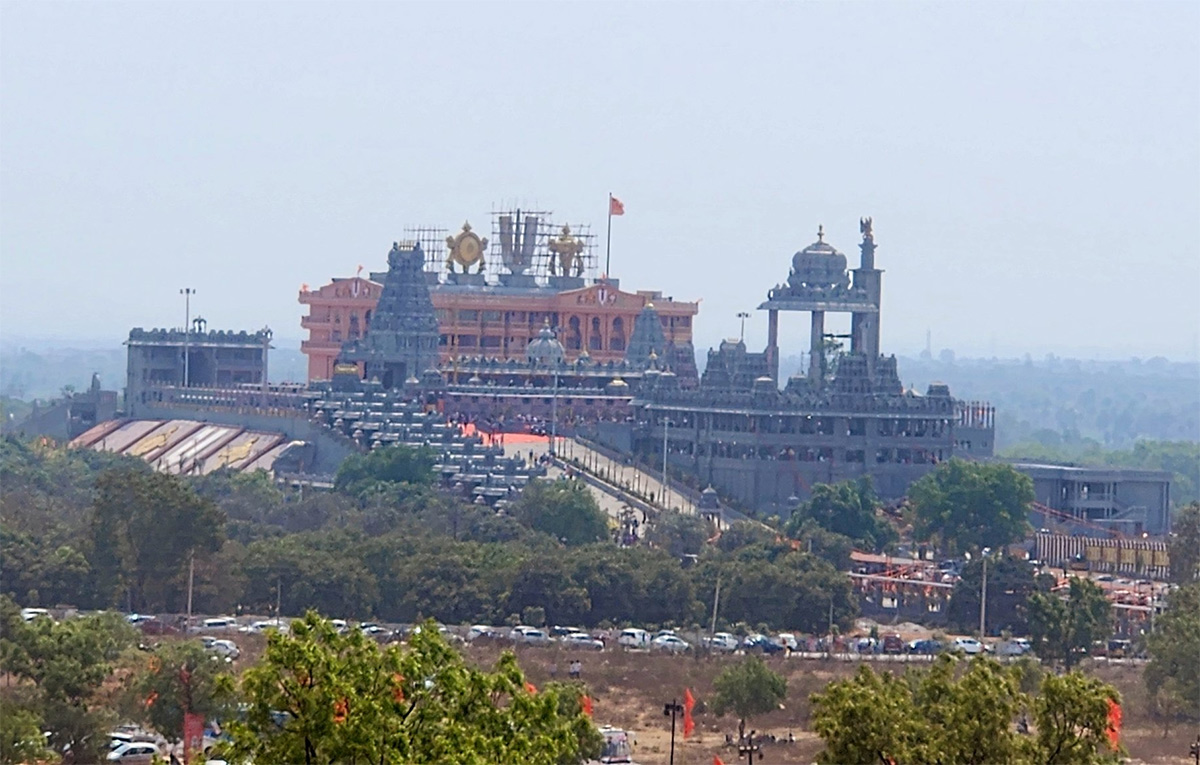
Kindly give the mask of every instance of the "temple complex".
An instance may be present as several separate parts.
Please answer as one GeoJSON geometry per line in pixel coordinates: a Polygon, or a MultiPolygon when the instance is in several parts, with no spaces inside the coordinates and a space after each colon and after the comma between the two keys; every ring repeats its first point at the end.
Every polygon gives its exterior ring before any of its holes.
{"type": "MultiPolygon", "coordinates": [[[[423,243],[424,273],[437,322],[437,349],[442,366],[479,357],[504,362],[526,359],[526,349],[548,321],[563,346],[568,362],[582,358],[598,364],[624,361],[638,315],[652,303],[661,326],[654,338],[656,354],[691,386],[698,378],[692,341],[693,322],[700,308],[697,302],[678,301],[655,290],[623,291],[618,280],[601,274],[588,277],[585,239],[574,234],[570,226],[554,227],[540,217],[497,213],[494,224],[500,257],[485,257],[490,243],[465,224],[457,235],[423,243]]],[[[375,317],[387,274],[373,273],[335,279],[318,289],[301,288],[298,302],[310,308],[300,325],[310,333],[300,348],[309,358],[308,380],[331,379],[344,342],[362,339],[375,317]]]]}
{"type": "Polygon", "coordinates": [[[924,394],[902,388],[895,357],[880,355],[879,330],[882,272],[875,267],[875,242],[870,219],[863,219],[860,267],[849,272],[846,257],[825,241],[822,228],[816,241],[793,255],[787,280],[768,291],[767,300],[758,307],[768,313],[768,342],[764,352],[750,352],[742,341],[727,341],[711,352],[698,389],[686,390],[672,372],[648,370],[632,403],[635,423],[598,425],[597,438],[661,462],[663,454],[673,468],[748,507],[786,509],[795,499],[807,496],[812,486],[870,475],[882,497],[902,497],[908,486],[938,463],[953,457],[990,457],[993,451],[994,419],[991,406],[955,400],[946,385],[932,384],[924,394]],[[810,313],[807,373],[779,381],[779,311],[810,313]],[[826,313],[851,314],[850,348],[844,348],[841,336],[825,332],[826,313]]]}

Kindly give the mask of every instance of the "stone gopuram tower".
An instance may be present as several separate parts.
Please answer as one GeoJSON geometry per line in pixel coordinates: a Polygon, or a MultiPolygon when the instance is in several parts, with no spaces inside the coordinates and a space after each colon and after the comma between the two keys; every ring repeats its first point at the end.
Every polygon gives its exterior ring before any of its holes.
{"type": "Polygon", "coordinates": [[[340,357],[341,362],[362,364],[366,379],[379,379],[385,388],[401,387],[409,377],[418,377],[428,369],[436,369],[438,358],[439,329],[427,282],[423,272],[425,256],[418,242],[406,248],[395,242],[388,256],[389,269],[385,277],[381,294],[367,333],[363,339],[350,341],[343,345],[340,357]]]}

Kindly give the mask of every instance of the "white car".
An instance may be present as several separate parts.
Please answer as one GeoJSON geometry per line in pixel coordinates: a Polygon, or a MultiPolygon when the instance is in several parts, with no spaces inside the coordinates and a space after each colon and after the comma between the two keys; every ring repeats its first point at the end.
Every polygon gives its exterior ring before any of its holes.
{"type": "Polygon", "coordinates": [[[155,743],[143,741],[136,741],[121,744],[108,753],[105,761],[120,763],[127,765],[148,765],[161,756],[161,751],[155,743]]]}
{"type": "Polygon", "coordinates": [[[566,646],[586,649],[591,650],[603,650],[605,646],[603,642],[592,637],[584,632],[572,632],[561,638],[561,642],[566,646]]]}
{"type": "Polygon", "coordinates": [[[513,639],[517,642],[533,645],[547,645],[552,642],[552,638],[543,630],[531,628],[527,628],[513,639]]]}
{"type": "Polygon", "coordinates": [[[691,645],[674,634],[665,634],[655,638],[651,642],[651,649],[673,653],[680,653],[685,652],[691,649],[691,645]]]}
{"type": "Polygon", "coordinates": [[[214,639],[204,645],[208,650],[218,655],[231,660],[237,659],[240,655],[240,650],[236,644],[232,640],[222,639],[214,639]]]}
{"type": "Polygon", "coordinates": [[[498,636],[496,631],[490,626],[486,625],[472,625],[469,629],[466,636],[466,641],[473,641],[482,638],[494,638],[498,636]]]}
{"type": "Polygon", "coordinates": [[[997,655],[1006,656],[1019,656],[1027,654],[1033,650],[1030,641],[1025,638],[1016,638],[1008,641],[999,643],[996,647],[995,651],[997,655]]]}
{"type": "Polygon", "coordinates": [[[983,644],[976,639],[968,637],[960,637],[954,639],[950,646],[950,650],[955,651],[960,651],[969,655],[975,655],[984,652],[983,644]]]}
{"type": "Polygon", "coordinates": [[[30,622],[39,618],[52,618],[48,610],[44,608],[23,608],[20,613],[23,621],[30,622]]]}
{"type": "Polygon", "coordinates": [[[650,646],[651,638],[648,632],[642,629],[636,628],[629,628],[622,631],[618,637],[617,641],[619,645],[628,648],[644,648],[650,646]]]}
{"type": "Polygon", "coordinates": [[[780,633],[771,639],[774,643],[792,651],[796,651],[799,647],[799,643],[796,637],[793,633],[780,633]]]}
{"type": "Polygon", "coordinates": [[[199,630],[205,632],[209,632],[232,631],[237,629],[238,625],[236,619],[232,617],[216,617],[207,619],[201,623],[199,630]]]}
{"type": "Polygon", "coordinates": [[[706,645],[715,650],[726,652],[732,652],[737,650],[740,645],[738,638],[730,633],[726,632],[719,632],[710,637],[705,639],[706,645]]]}

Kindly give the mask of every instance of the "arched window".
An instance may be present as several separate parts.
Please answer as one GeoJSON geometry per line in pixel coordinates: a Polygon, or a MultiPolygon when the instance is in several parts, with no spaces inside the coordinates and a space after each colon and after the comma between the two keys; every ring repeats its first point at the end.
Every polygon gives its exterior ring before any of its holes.
{"type": "Polygon", "coordinates": [[[597,317],[593,317],[591,321],[591,329],[589,339],[589,346],[590,350],[601,350],[603,345],[603,340],[601,326],[601,320],[597,317]]]}
{"type": "Polygon", "coordinates": [[[615,351],[624,351],[626,347],[626,342],[623,317],[616,317],[613,320],[610,338],[610,350],[615,351]]]}
{"type": "Polygon", "coordinates": [[[566,346],[568,350],[581,350],[582,344],[581,323],[578,316],[571,316],[568,322],[568,334],[566,346]]]}
{"type": "Polygon", "coordinates": [[[357,314],[353,313],[349,316],[349,327],[347,335],[347,339],[352,340],[359,338],[359,318],[357,314]]]}

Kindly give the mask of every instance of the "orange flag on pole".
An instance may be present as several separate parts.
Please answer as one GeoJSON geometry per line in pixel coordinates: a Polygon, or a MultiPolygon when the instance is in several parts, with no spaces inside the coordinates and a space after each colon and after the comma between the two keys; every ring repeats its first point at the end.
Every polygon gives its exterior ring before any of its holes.
{"type": "Polygon", "coordinates": [[[685,690],[683,708],[684,708],[683,729],[683,735],[686,740],[694,731],[695,725],[692,715],[692,711],[695,705],[695,700],[689,688],[685,690]]]}
{"type": "Polygon", "coordinates": [[[617,198],[611,195],[610,196],[610,215],[615,216],[620,216],[624,214],[625,210],[623,203],[617,198]]]}
{"type": "Polygon", "coordinates": [[[593,717],[593,702],[589,695],[584,695],[581,699],[581,703],[582,711],[589,717],[593,717]]]}
{"type": "Polygon", "coordinates": [[[1119,739],[1122,720],[1122,710],[1119,704],[1114,700],[1110,698],[1108,701],[1108,709],[1106,733],[1110,747],[1115,751],[1119,746],[1119,739]]]}
{"type": "Polygon", "coordinates": [[[719,756],[714,755],[713,760],[713,765],[725,765],[725,764],[721,759],[719,756]]]}
{"type": "Polygon", "coordinates": [[[532,695],[537,694],[538,690],[533,684],[527,681],[525,684],[525,688],[526,692],[532,695]]]}

